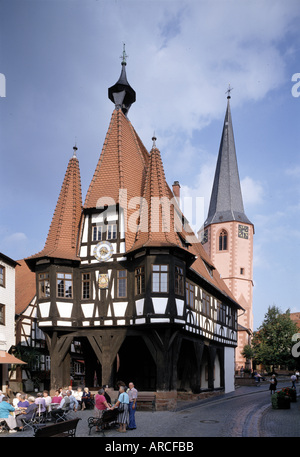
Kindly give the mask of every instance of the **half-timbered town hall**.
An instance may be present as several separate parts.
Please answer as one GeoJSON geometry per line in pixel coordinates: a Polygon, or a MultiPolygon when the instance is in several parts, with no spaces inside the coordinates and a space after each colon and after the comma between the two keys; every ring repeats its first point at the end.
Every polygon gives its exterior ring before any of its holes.
{"type": "Polygon", "coordinates": [[[144,390],[160,392],[162,396],[176,398],[177,390],[195,392],[221,390],[230,391],[234,389],[234,354],[237,343],[237,312],[240,306],[218,272],[209,256],[189,226],[176,199],[176,185],[172,191],[166,181],[161,155],[154,137],[151,151],[146,149],[128,117],[129,110],[135,101],[135,92],[126,79],[126,60],[123,58],[120,79],[107,92],[114,106],[109,126],[100,156],[86,196],[82,199],[79,162],[76,149],[69,161],[44,248],[41,252],[26,259],[26,263],[36,278],[36,298],[39,328],[45,333],[51,360],[51,390],[68,384],[70,379],[70,346],[76,342],[80,344],[85,367],[85,385],[92,387],[95,373],[99,383],[114,386],[118,380],[133,381],[140,391],[144,390]]]}

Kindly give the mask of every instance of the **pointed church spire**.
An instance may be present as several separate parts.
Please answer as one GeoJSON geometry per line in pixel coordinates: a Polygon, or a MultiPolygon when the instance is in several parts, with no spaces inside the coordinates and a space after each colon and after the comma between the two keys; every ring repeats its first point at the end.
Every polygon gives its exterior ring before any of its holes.
{"type": "Polygon", "coordinates": [[[126,60],[127,56],[125,50],[125,44],[123,44],[122,63],[121,61],[122,68],[120,77],[116,84],[108,89],[108,94],[109,98],[115,105],[115,109],[121,109],[126,116],[127,114],[133,102],[134,103],[136,99],[136,93],[129,84],[127,80],[126,71],[125,66],[126,68],[126,60]]]}
{"type": "Polygon", "coordinates": [[[227,100],[227,106],[219,152],[215,174],[209,209],[207,219],[204,224],[206,226],[215,223],[230,221],[238,221],[251,224],[244,211],[238,168],[230,107],[230,93],[232,90],[229,85],[227,100]]]}

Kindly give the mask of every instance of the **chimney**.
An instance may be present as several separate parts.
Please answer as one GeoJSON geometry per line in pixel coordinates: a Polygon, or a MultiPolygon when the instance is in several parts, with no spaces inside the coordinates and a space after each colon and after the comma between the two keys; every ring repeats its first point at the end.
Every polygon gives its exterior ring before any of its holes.
{"type": "Polygon", "coordinates": [[[172,184],[173,193],[177,201],[178,205],[180,205],[180,186],[179,181],[174,181],[173,186],[172,184]]]}

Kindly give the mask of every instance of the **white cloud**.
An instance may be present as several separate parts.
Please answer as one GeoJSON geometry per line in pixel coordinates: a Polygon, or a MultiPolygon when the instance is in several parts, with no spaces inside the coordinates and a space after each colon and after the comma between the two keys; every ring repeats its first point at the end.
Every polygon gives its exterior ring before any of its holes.
{"type": "Polygon", "coordinates": [[[245,208],[247,208],[247,206],[254,205],[258,205],[262,203],[263,202],[264,190],[263,185],[259,182],[248,176],[245,177],[245,178],[241,180],[241,186],[243,198],[243,200],[245,208]]]}

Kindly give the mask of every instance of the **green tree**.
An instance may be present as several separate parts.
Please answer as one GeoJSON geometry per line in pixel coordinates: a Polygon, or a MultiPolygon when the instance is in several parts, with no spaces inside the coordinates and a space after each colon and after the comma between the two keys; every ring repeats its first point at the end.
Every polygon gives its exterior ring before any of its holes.
{"type": "Polygon", "coordinates": [[[271,367],[273,371],[274,366],[282,365],[286,365],[290,368],[295,368],[295,360],[291,353],[291,349],[293,345],[292,336],[298,332],[297,325],[290,319],[290,311],[288,310],[283,314],[278,307],[275,306],[269,307],[262,324],[257,331],[253,333],[252,346],[254,354],[254,359],[257,364],[262,364],[266,367],[271,367]]]}

